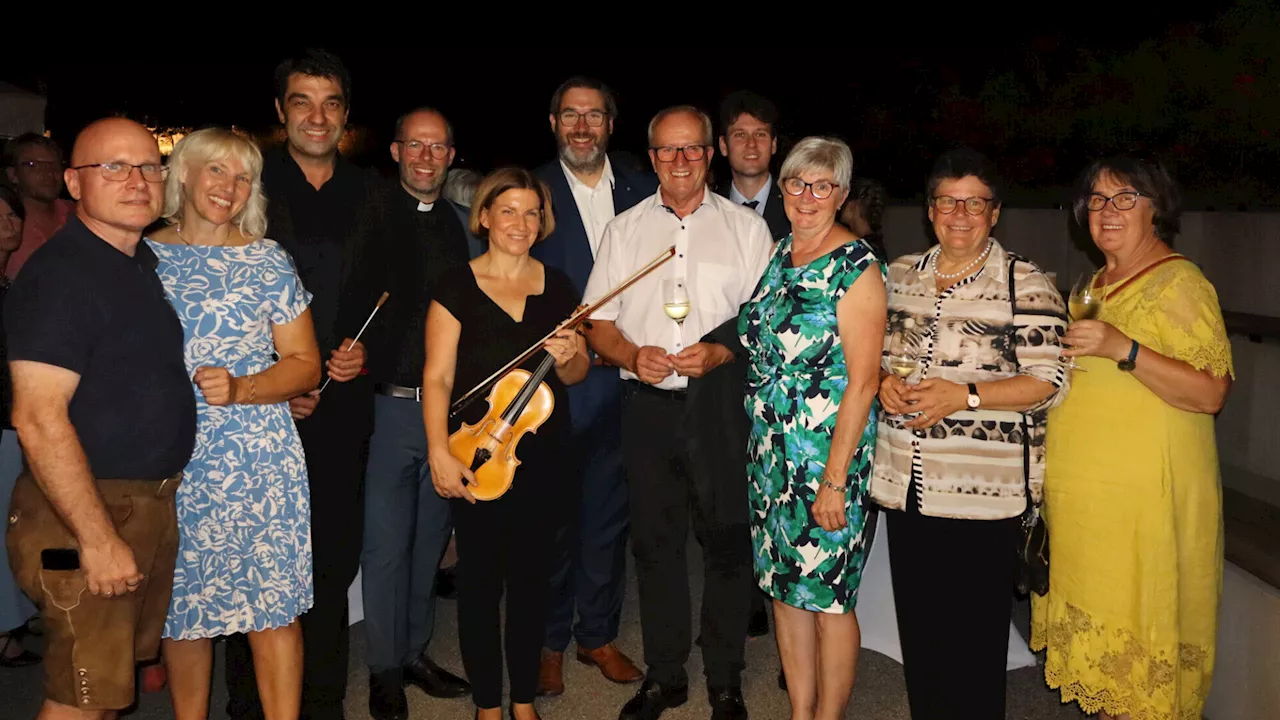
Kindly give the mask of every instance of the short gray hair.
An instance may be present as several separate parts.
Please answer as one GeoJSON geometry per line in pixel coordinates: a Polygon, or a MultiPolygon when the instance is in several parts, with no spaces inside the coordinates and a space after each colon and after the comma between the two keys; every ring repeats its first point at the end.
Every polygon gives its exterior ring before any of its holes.
{"type": "Polygon", "coordinates": [[[442,192],[445,198],[462,207],[470,207],[483,177],[479,172],[470,169],[460,168],[452,168],[448,170],[442,192]]]}
{"type": "Polygon", "coordinates": [[[788,154],[780,170],[780,178],[796,177],[805,172],[829,171],[833,175],[832,179],[844,193],[849,191],[853,172],[853,162],[851,150],[845,142],[835,138],[811,136],[799,141],[788,154]]]}
{"type": "Polygon", "coordinates": [[[173,225],[182,222],[184,204],[183,177],[187,169],[194,168],[229,157],[234,157],[242,163],[252,179],[248,201],[233,221],[244,236],[255,239],[264,237],[267,229],[266,200],[261,181],[263,156],[254,141],[225,128],[213,127],[199,130],[185,136],[175,147],[169,158],[162,217],[173,225]]]}
{"type": "Polygon", "coordinates": [[[712,121],[709,115],[695,106],[689,105],[679,105],[666,108],[658,112],[649,123],[647,134],[649,147],[653,147],[655,129],[660,122],[672,115],[679,114],[689,114],[698,118],[702,124],[705,145],[714,145],[714,129],[712,121]]]}

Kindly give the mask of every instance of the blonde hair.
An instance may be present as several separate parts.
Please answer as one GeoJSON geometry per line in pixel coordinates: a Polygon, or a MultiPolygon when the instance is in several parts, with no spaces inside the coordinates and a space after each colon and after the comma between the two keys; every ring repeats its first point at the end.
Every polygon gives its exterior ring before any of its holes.
{"type": "Polygon", "coordinates": [[[505,167],[494,171],[482,180],[474,196],[469,219],[469,228],[475,236],[488,240],[488,229],[483,226],[480,220],[482,212],[490,209],[497,198],[508,190],[519,189],[532,190],[537,194],[541,207],[541,220],[538,236],[535,242],[540,242],[555,231],[555,222],[551,204],[551,193],[549,187],[533,173],[523,168],[515,167],[505,167]]]}
{"type": "Polygon", "coordinates": [[[214,127],[198,130],[184,137],[175,147],[168,161],[169,172],[166,180],[164,210],[161,216],[172,224],[180,223],[183,215],[184,203],[183,181],[188,169],[200,167],[232,156],[241,162],[251,177],[251,188],[247,202],[233,221],[244,236],[255,239],[264,237],[267,229],[266,199],[261,182],[263,159],[261,151],[253,141],[225,128],[214,127]]]}

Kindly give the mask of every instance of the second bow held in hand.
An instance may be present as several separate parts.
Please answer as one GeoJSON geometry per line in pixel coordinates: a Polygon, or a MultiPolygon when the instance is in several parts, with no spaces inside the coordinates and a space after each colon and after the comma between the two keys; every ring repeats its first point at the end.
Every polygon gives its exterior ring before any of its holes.
{"type": "Polygon", "coordinates": [[[487,398],[488,408],[484,416],[474,424],[465,424],[448,438],[450,453],[469,467],[476,481],[469,489],[475,500],[491,500],[501,497],[511,487],[519,461],[516,455],[517,444],[526,433],[535,432],[551,415],[555,408],[554,395],[544,379],[555,363],[555,358],[545,348],[548,340],[564,330],[575,330],[586,322],[590,314],[675,255],[675,246],[671,246],[659,256],[591,305],[583,306],[535,344],[461,397],[451,406],[450,415],[455,416],[489,387],[487,398]],[[532,373],[519,367],[540,350],[545,356],[532,373]]]}

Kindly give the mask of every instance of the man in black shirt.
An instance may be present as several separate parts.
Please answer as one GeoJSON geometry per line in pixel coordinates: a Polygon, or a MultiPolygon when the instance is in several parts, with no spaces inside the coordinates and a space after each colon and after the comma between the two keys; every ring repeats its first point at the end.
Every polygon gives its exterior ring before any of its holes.
{"type": "Polygon", "coordinates": [[[436,571],[451,530],[449,502],[436,493],[430,480],[421,395],[425,350],[425,319],[434,285],[444,273],[467,271],[466,262],[480,252],[480,241],[468,237],[466,211],[440,195],[455,152],[452,126],[440,112],[422,107],[398,119],[390,152],[399,167],[399,186],[389,188],[391,232],[381,239],[390,297],[371,329],[370,375],[375,384],[375,424],[366,476],[365,529],[361,574],[370,679],[369,711],[376,720],[401,720],[407,716],[406,680],[434,697],[458,697],[470,693],[470,684],[433,663],[426,653],[434,625],[436,571]]]}
{"type": "Polygon", "coordinates": [[[194,386],[185,369],[183,329],[154,271],[158,260],[140,237],[161,212],[165,171],[155,138],[142,125],[115,117],[90,124],[77,138],[65,182],[78,203],[75,216],[32,256],[7,297],[5,324],[13,390],[13,420],[31,469],[20,477],[12,499],[8,545],[18,584],[37,601],[46,626],[46,700],[42,716],[100,717],[133,704],[135,661],[156,658],[169,604],[178,539],[174,494],[194,446],[196,426],[194,386]]]}
{"type": "MultiPolygon", "coordinates": [[[[283,61],[276,69],[277,111],[288,137],[285,146],[265,153],[262,181],[268,200],[268,235],[292,254],[304,286],[315,296],[310,306],[321,356],[328,355],[327,374],[332,381],[321,395],[317,389],[290,402],[306,455],[311,504],[314,587],[314,606],[301,619],[304,638],[302,719],[342,719],[348,669],[348,590],[358,571],[362,533],[363,484],[373,417],[372,383],[361,374],[365,357],[364,344],[351,341],[384,289],[373,271],[370,248],[383,234],[385,194],[375,173],[354,167],[337,153],[346,123],[350,93],[350,78],[340,59],[324,51],[308,51],[304,56],[283,61]]],[[[262,717],[250,652],[243,634],[227,638],[226,669],[229,696],[228,713],[234,719],[262,717]]]]}

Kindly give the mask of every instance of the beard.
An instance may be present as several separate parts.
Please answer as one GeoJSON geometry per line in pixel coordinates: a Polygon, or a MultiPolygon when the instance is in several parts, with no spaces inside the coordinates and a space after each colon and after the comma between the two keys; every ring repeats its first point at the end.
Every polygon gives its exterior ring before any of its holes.
{"type": "Polygon", "coordinates": [[[599,169],[603,164],[608,141],[607,135],[597,140],[591,136],[594,141],[589,150],[584,155],[575,152],[568,139],[562,136],[557,135],[557,142],[560,159],[572,170],[583,172],[599,169]]]}

